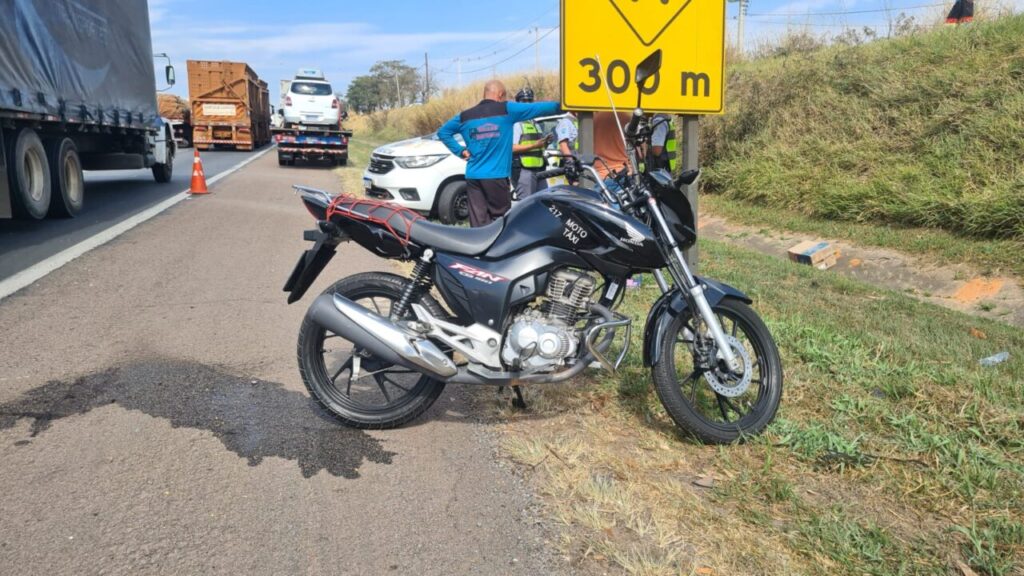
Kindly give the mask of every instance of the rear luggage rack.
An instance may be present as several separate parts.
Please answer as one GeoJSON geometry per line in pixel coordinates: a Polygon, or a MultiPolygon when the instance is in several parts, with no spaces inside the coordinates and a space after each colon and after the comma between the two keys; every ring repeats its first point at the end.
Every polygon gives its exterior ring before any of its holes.
{"type": "Polygon", "coordinates": [[[389,202],[364,198],[343,194],[334,198],[327,210],[327,220],[337,214],[359,221],[372,223],[383,227],[400,243],[403,248],[408,246],[413,225],[416,221],[424,219],[422,215],[408,208],[389,202]],[[356,208],[364,208],[365,213],[359,212],[356,208]],[[405,232],[400,234],[395,228],[401,229],[405,232]]]}

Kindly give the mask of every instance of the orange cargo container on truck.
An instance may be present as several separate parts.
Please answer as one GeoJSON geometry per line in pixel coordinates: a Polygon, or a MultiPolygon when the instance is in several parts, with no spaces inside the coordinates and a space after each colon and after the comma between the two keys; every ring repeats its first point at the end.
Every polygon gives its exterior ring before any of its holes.
{"type": "Polygon", "coordinates": [[[158,94],[157,99],[160,116],[168,121],[172,127],[175,141],[179,148],[191,147],[193,134],[191,119],[191,106],[189,102],[175,95],[163,94],[158,94]]]}
{"type": "Polygon", "coordinates": [[[269,96],[266,83],[260,80],[255,72],[245,63],[222,61],[203,61],[189,60],[187,64],[189,80],[189,89],[192,108],[193,144],[197,149],[204,150],[216,145],[231,147],[241,150],[252,150],[268,143],[270,139],[269,128],[269,96]]]}

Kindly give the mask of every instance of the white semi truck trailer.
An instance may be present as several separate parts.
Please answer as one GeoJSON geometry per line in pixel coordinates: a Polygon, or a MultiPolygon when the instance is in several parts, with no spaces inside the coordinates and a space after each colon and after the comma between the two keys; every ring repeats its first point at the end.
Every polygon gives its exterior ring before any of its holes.
{"type": "MultiPolygon", "coordinates": [[[[171,126],[160,118],[156,101],[154,67],[147,2],[143,0],[0,0],[0,218],[42,219],[48,216],[74,217],[84,206],[84,170],[150,169],[158,182],[170,182],[175,149],[171,126]]],[[[168,64],[165,69],[166,84],[174,84],[174,69],[168,64]]]]}

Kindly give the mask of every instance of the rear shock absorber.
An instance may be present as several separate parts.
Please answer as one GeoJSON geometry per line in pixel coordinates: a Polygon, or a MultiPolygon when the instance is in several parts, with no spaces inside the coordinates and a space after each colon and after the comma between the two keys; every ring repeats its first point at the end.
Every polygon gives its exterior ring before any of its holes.
{"type": "Polygon", "coordinates": [[[392,309],[390,316],[393,321],[402,318],[415,298],[419,295],[421,290],[429,290],[431,282],[430,273],[430,268],[434,254],[432,250],[428,249],[416,263],[409,280],[398,302],[392,309]]]}

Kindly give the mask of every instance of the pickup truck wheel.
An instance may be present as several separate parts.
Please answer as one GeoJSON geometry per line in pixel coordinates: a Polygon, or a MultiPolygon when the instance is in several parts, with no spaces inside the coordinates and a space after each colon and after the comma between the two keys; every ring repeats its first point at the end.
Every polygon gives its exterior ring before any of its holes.
{"type": "Polygon", "coordinates": [[[466,183],[463,181],[456,181],[448,184],[442,188],[438,201],[437,211],[438,216],[442,223],[450,225],[455,225],[468,219],[469,215],[468,198],[466,192],[466,183]]]}
{"type": "Polygon", "coordinates": [[[47,154],[42,142],[35,131],[27,127],[13,134],[14,145],[10,147],[9,165],[11,169],[11,184],[13,196],[13,207],[17,216],[27,219],[43,219],[48,214],[51,198],[51,178],[47,154]]]}
{"type": "Polygon", "coordinates": [[[48,141],[46,145],[49,165],[52,190],[50,208],[50,215],[70,218],[75,216],[82,210],[84,203],[84,179],[81,162],[75,143],[69,138],[48,141]]]}

